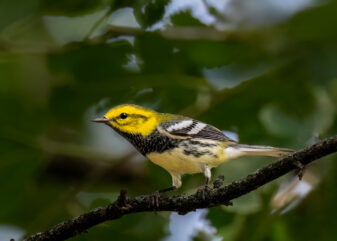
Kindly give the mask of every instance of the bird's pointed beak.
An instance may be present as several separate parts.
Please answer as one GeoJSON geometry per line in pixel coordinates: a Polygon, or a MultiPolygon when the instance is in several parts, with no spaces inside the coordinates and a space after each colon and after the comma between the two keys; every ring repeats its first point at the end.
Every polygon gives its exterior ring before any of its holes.
{"type": "Polygon", "coordinates": [[[102,123],[108,123],[110,120],[105,117],[101,118],[97,118],[92,120],[93,122],[102,123]]]}

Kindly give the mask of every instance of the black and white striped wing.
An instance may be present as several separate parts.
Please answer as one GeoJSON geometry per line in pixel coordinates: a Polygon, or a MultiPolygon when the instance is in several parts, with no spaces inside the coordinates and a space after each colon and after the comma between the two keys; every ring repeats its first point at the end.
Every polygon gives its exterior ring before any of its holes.
{"type": "Polygon", "coordinates": [[[164,131],[170,135],[179,138],[187,139],[188,138],[199,138],[216,140],[223,141],[228,141],[235,142],[229,138],[216,128],[207,124],[191,119],[187,119],[185,120],[179,120],[162,123],[160,127],[164,131]]]}

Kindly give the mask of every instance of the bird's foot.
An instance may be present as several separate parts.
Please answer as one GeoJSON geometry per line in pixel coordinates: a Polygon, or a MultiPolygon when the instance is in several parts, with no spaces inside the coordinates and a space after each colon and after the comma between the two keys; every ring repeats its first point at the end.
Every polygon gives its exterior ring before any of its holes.
{"type": "Polygon", "coordinates": [[[221,176],[217,177],[213,183],[213,188],[218,188],[222,186],[224,182],[224,176],[221,176]]]}

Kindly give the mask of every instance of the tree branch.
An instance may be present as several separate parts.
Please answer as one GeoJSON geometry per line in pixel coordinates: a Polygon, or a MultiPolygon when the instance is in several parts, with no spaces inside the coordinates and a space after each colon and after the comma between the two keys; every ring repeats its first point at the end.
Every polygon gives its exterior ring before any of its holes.
{"type": "Polygon", "coordinates": [[[25,241],[49,241],[64,240],[79,234],[96,225],[106,221],[120,218],[125,215],[140,212],[165,211],[175,211],[184,214],[197,209],[213,207],[219,205],[228,205],[231,200],[239,197],[250,192],[267,183],[295,169],[298,169],[299,165],[306,165],[313,161],[337,151],[337,136],[334,136],[279,160],[255,172],[240,180],[234,182],[225,186],[218,183],[214,188],[205,189],[206,195],[200,195],[200,192],[190,195],[185,194],[166,197],[163,196],[159,197],[159,201],[157,206],[152,205],[153,197],[150,195],[139,196],[129,200],[126,195],[126,191],[122,191],[118,199],[107,207],[97,208],[89,212],[59,224],[44,232],[38,233],[30,237],[25,241]]]}

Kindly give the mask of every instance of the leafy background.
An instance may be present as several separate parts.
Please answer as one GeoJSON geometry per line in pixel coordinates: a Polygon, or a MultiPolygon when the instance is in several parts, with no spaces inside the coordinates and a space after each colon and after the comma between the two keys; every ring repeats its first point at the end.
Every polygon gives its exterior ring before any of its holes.
{"type": "MultiPolygon", "coordinates": [[[[170,185],[170,177],[165,171],[144,159],[124,140],[106,127],[89,121],[100,116],[109,108],[122,103],[136,103],[159,111],[185,114],[214,125],[247,144],[265,144],[300,149],[320,139],[336,134],[337,65],[337,1],[278,1],[274,0],[236,1],[196,1],[144,0],[140,1],[88,0],[55,1],[45,0],[3,0],[0,4],[0,182],[0,240],[16,239],[48,228],[62,221],[113,201],[121,188],[127,188],[130,196],[145,194],[170,185]]],[[[299,203],[294,209],[273,212],[272,200],[280,185],[292,179],[289,175],[235,201],[233,207],[219,207],[182,216],[168,213],[145,213],[132,215],[96,226],[72,240],[208,240],[337,240],[337,197],[336,186],[337,174],[336,155],[332,155],[307,168],[314,178],[311,192],[304,198],[290,199],[299,203]]],[[[224,164],[213,171],[213,176],[224,174],[226,183],[242,177],[273,160],[269,158],[244,158],[224,164]]],[[[184,184],[180,192],[192,192],[205,181],[201,175],[183,177],[184,184]]]]}

